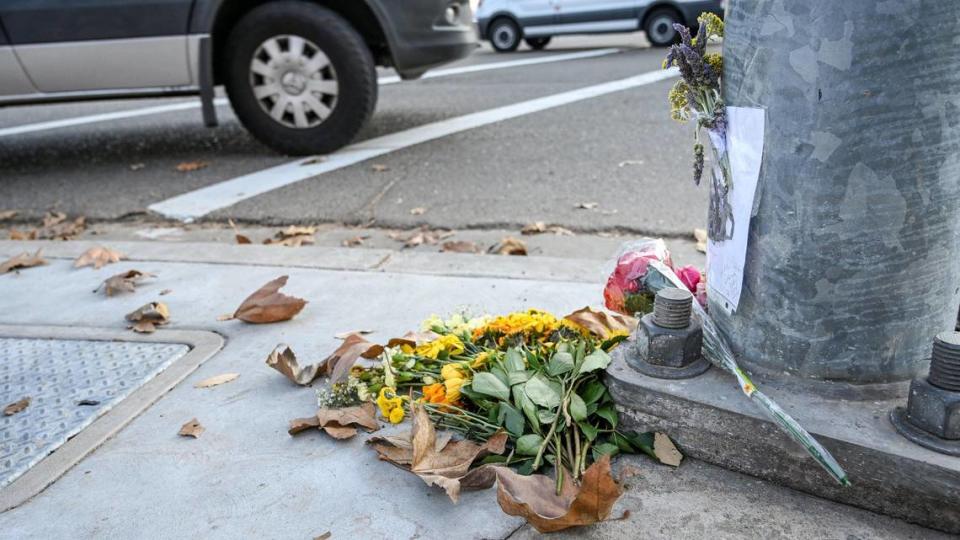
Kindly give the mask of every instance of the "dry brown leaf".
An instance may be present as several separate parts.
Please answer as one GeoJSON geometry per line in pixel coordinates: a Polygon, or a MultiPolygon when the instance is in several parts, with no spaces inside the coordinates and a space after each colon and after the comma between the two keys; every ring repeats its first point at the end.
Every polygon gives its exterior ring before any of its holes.
{"type": "Polygon", "coordinates": [[[130,328],[139,333],[151,333],[155,331],[157,326],[166,325],[169,321],[169,309],[164,303],[158,302],[153,302],[147,304],[136,310],[126,315],[126,319],[134,324],[130,328]]]}
{"type": "Polygon", "coordinates": [[[695,228],[693,233],[696,241],[696,250],[706,254],[707,246],[707,238],[708,238],[706,229],[699,228],[695,228]]]}
{"type": "Polygon", "coordinates": [[[327,531],[313,538],[313,540],[326,540],[331,539],[332,535],[331,531],[327,531]]]}
{"type": "Polygon", "coordinates": [[[502,239],[499,243],[491,247],[489,251],[500,255],[508,255],[525,256],[528,254],[526,245],[524,241],[508,236],[502,239]]]}
{"type": "Polygon", "coordinates": [[[276,233],[273,238],[264,241],[264,245],[279,245],[287,247],[299,247],[305,244],[315,244],[314,235],[318,228],[311,226],[297,226],[293,225],[276,233]]]}
{"type": "Polygon", "coordinates": [[[238,319],[250,323],[261,324],[285,321],[290,319],[300,312],[307,303],[305,300],[280,293],[279,289],[287,284],[288,276],[284,275],[266,284],[245,299],[231,317],[223,320],[238,319]]]}
{"type": "Polygon", "coordinates": [[[579,326],[584,328],[596,336],[602,339],[607,339],[617,333],[632,333],[636,328],[638,321],[632,317],[617,314],[613,314],[602,311],[594,311],[588,306],[565,316],[564,319],[572,322],[579,326]]]}
{"type": "Polygon", "coordinates": [[[346,332],[342,332],[334,335],[334,338],[342,340],[347,339],[351,335],[367,335],[372,333],[375,331],[364,329],[355,330],[346,332]]]}
{"type": "Polygon", "coordinates": [[[582,202],[575,206],[577,207],[574,208],[581,209],[588,209],[586,210],[596,209],[599,205],[599,203],[595,202],[582,202]]]}
{"type": "Polygon", "coordinates": [[[7,210],[3,211],[0,211],[0,221],[6,221],[12,219],[18,215],[19,211],[15,210],[7,210]]]}
{"type": "Polygon", "coordinates": [[[304,366],[300,366],[294,352],[289,346],[280,343],[270,354],[266,360],[266,364],[284,375],[293,382],[299,385],[308,385],[320,375],[325,366],[324,362],[304,366]]]}
{"type": "Polygon", "coordinates": [[[31,401],[31,397],[25,397],[17,401],[9,404],[3,409],[3,414],[6,416],[11,416],[18,413],[22,411],[28,407],[31,401]]]}
{"type": "Polygon", "coordinates": [[[443,252],[470,253],[480,253],[481,251],[480,247],[475,242],[469,241],[449,241],[442,243],[440,251],[443,252]]]}
{"type": "Polygon", "coordinates": [[[136,287],[140,280],[156,276],[133,269],[113,276],[103,281],[99,287],[93,291],[95,293],[102,289],[107,296],[111,296],[118,292],[135,292],[136,287]]]}
{"type": "Polygon", "coordinates": [[[232,229],[235,235],[235,239],[237,243],[241,245],[252,244],[252,242],[249,237],[240,233],[236,225],[232,219],[228,219],[228,223],[232,229]]]}
{"type": "Polygon", "coordinates": [[[668,436],[662,433],[657,432],[654,436],[654,452],[658,460],[663,464],[675,467],[679,466],[683,458],[683,456],[668,436]]]}
{"type": "Polygon", "coordinates": [[[320,408],[313,417],[295,419],[290,421],[288,433],[293,435],[312,428],[317,428],[323,430],[329,435],[337,439],[347,439],[356,435],[358,426],[369,432],[380,430],[380,426],[376,419],[376,409],[373,403],[368,402],[358,406],[338,408],[320,408]]]}
{"type": "Polygon", "coordinates": [[[522,228],[521,234],[526,235],[532,235],[546,233],[552,233],[561,236],[575,236],[574,232],[568,229],[560,226],[547,226],[543,221],[539,221],[527,225],[522,228]]]}
{"type": "Polygon", "coordinates": [[[26,240],[35,240],[37,237],[37,229],[33,229],[29,231],[21,231],[17,229],[11,228],[8,233],[8,238],[11,240],[25,241],[26,240]]]}
{"type": "Polygon", "coordinates": [[[61,212],[49,212],[44,216],[42,227],[29,233],[30,239],[68,240],[73,238],[80,234],[85,228],[85,218],[82,216],[78,217],[72,221],[67,221],[67,215],[61,212]]]}
{"type": "Polygon", "coordinates": [[[205,161],[190,161],[188,162],[181,162],[175,167],[178,172],[192,172],[201,169],[205,168],[210,164],[205,161]]]}
{"type": "Polygon", "coordinates": [[[323,360],[324,372],[329,375],[331,384],[345,379],[350,370],[359,358],[373,359],[378,357],[383,351],[383,347],[367,340],[359,335],[354,334],[346,337],[341,345],[329,356],[323,360]]]}
{"type": "Polygon", "coordinates": [[[102,246],[96,246],[90,248],[78,257],[74,263],[74,268],[79,268],[87,266],[94,266],[95,269],[99,269],[108,264],[116,263],[125,258],[123,254],[112,249],[102,246]]]}
{"type": "Polygon", "coordinates": [[[370,169],[374,172],[384,172],[389,170],[389,167],[385,165],[381,164],[373,164],[370,169]]]}
{"type": "Polygon", "coordinates": [[[41,255],[42,250],[37,249],[37,252],[32,255],[26,252],[19,255],[15,256],[0,264],[0,274],[4,274],[11,271],[43,265],[47,264],[47,262],[41,255]]]}
{"type": "Polygon", "coordinates": [[[415,216],[419,215],[423,215],[426,211],[427,210],[423,207],[418,207],[410,209],[410,213],[411,215],[415,215],[415,216]]]}
{"type": "Polygon", "coordinates": [[[428,485],[435,485],[443,488],[454,503],[458,503],[461,490],[486,488],[492,485],[494,477],[482,467],[471,471],[470,468],[474,461],[490,454],[503,454],[508,437],[504,431],[496,433],[482,445],[466,440],[451,440],[445,437],[446,441],[439,449],[438,438],[433,424],[424,408],[415,405],[413,413],[413,429],[407,438],[409,446],[404,442],[396,442],[398,438],[371,438],[368,442],[378,453],[380,458],[417,475],[428,485]]]}
{"type": "Polygon", "coordinates": [[[356,236],[343,240],[340,244],[344,247],[353,247],[363,245],[365,240],[369,239],[371,235],[362,235],[356,236]]]}
{"type": "Polygon", "coordinates": [[[230,382],[236,379],[240,376],[238,373],[226,373],[218,375],[202,380],[194,385],[195,388],[209,388],[230,382]]]}
{"type": "Polygon", "coordinates": [[[193,418],[182,426],[178,433],[180,436],[198,438],[206,429],[200,424],[196,418],[193,418]]]}
{"type": "Polygon", "coordinates": [[[523,517],[541,533],[546,533],[601,522],[608,518],[615,503],[622,494],[622,488],[613,478],[610,468],[610,455],[604,455],[586,470],[579,487],[569,480],[570,474],[565,474],[561,493],[557,496],[555,480],[547,476],[538,474],[527,476],[520,475],[506,467],[496,467],[498,486],[497,498],[502,510],[509,515],[523,517]]]}

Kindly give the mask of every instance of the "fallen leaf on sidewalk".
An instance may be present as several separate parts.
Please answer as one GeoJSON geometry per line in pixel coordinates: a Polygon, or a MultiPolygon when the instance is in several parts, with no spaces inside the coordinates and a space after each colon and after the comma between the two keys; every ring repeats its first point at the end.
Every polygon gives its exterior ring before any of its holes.
{"type": "Polygon", "coordinates": [[[498,487],[497,500],[502,510],[509,515],[524,517],[541,534],[601,522],[608,518],[615,503],[622,494],[622,489],[611,475],[609,455],[604,455],[586,470],[579,487],[569,480],[570,474],[564,474],[562,487],[559,496],[556,490],[556,483],[553,478],[539,474],[523,476],[506,467],[495,467],[498,487]]]}
{"type": "Polygon", "coordinates": [[[0,264],[0,274],[4,274],[11,271],[48,264],[46,260],[42,258],[41,253],[42,250],[37,250],[37,252],[32,255],[26,252],[19,255],[15,256],[0,264]]]}
{"type": "Polygon", "coordinates": [[[115,263],[126,258],[123,254],[112,249],[102,246],[96,246],[90,248],[78,257],[74,263],[74,268],[79,268],[87,266],[94,266],[95,269],[99,269],[108,264],[115,263]]]}
{"type": "Polygon", "coordinates": [[[635,318],[618,314],[613,314],[603,311],[595,311],[588,306],[564,316],[564,320],[568,320],[585,329],[601,339],[607,339],[613,335],[633,332],[636,328],[638,322],[635,318]]]}
{"type": "Polygon", "coordinates": [[[188,162],[182,162],[176,165],[175,169],[179,172],[192,172],[201,169],[205,168],[210,164],[205,161],[190,161],[188,162]]]}
{"type": "Polygon", "coordinates": [[[232,219],[228,219],[228,223],[233,230],[237,244],[244,245],[248,244],[252,244],[251,240],[247,236],[240,233],[236,225],[232,219]]]}
{"type": "Polygon", "coordinates": [[[307,303],[305,300],[280,293],[279,289],[286,285],[289,276],[284,275],[266,284],[243,301],[232,316],[220,320],[238,319],[250,323],[261,324],[285,321],[290,319],[300,312],[307,303]]]}
{"type": "Polygon", "coordinates": [[[546,233],[552,233],[561,236],[575,236],[574,232],[566,228],[559,226],[547,226],[543,221],[539,221],[527,225],[522,228],[521,234],[526,235],[532,235],[546,233]]]}
{"type": "Polygon", "coordinates": [[[373,164],[370,169],[374,172],[384,172],[389,170],[389,167],[385,165],[381,164],[373,164]]]}
{"type": "MultiPolygon", "coordinates": [[[[346,377],[353,366],[359,358],[373,359],[378,357],[383,351],[383,346],[371,342],[359,335],[353,334],[346,337],[343,342],[333,353],[323,360],[321,364],[324,368],[324,372],[329,375],[331,384],[338,382],[346,377]]],[[[392,339],[388,346],[394,346],[392,339]]]]}
{"type": "Polygon", "coordinates": [[[706,254],[707,246],[707,238],[708,238],[706,229],[699,228],[695,228],[693,232],[696,242],[696,250],[706,254]]]}
{"type": "Polygon", "coordinates": [[[230,382],[236,379],[240,376],[238,373],[226,373],[218,375],[202,380],[194,385],[195,388],[209,388],[230,382]]]}
{"type": "Polygon", "coordinates": [[[5,210],[0,212],[0,221],[6,221],[11,219],[18,215],[19,211],[15,210],[5,210]]]}
{"type": "Polygon", "coordinates": [[[506,255],[525,256],[528,254],[526,245],[524,241],[508,236],[503,238],[500,242],[490,248],[489,252],[501,255],[506,255]]]}
{"type": "Polygon", "coordinates": [[[360,236],[356,236],[349,238],[345,239],[340,243],[344,247],[353,247],[363,245],[365,240],[369,239],[371,235],[362,235],[360,236]]]}
{"type": "Polygon", "coordinates": [[[326,540],[331,539],[332,535],[331,531],[327,531],[313,538],[313,540],[326,540]]]}
{"type": "Polygon", "coordinates": [[[475,242],[469,241],[449,241],[442,243],[440,251],[443,252],[472,253],[480,253],[481,251],[480,247],[475,242]]]}
{"type": "Polygon", "coordinates": [[[126,315],[126,319],[134,324],[130,328],[139,333],[151,333],[155,331],[157,326],[166,325],[169,321],[169,310],[167,306],[160,302],[153,302],[147,304],[136,310],[126,315]]]}
{"type": "Polygon", "coordinates": [[[103,289],[106,296],[112,296],[116,293],[121,292],[135,292],[136,286],[141,280],[146,278],[155,277],[155,275],[139,271],[140,270],[131,269],[126,272],[118,274],[106,279],[93,292],[95,293],[103,289]]]}
{"type": "Polygon", "coordinates": [[[490,454],[500,454],[504,452],[508,437],[505,432],[498,432],[481,445],[468,440],[452,440],[444,436],[447,442],[440,447],[435,428],[424,408],[414,405],[413,430],[405,437],[373,437],[367,441],[378,454],[379,458],[418,475],[428,486],[435,485],[443,488],[453,502],[458,503],[461,489],[480,489],[492,486],[495,477],[486,466],[470,470],[474,461],[490,454]]]}
{"type": "Polygon", "coordinates": [[[599,205],[599,203],[595,202],[582,202],[575,206],[575,208],[580,209],[585,209],[589,210],[592,209],[596,209],[599,205]]]}
{"type": "Polygon", "coordinates": [[[8,233],[8,239],[11,240],[22,241],[35,240],[37,237],[37,228],[30,231],[21,231],[17,229],[11,228],[8,233]]]}
{"type": "Polygon", "coordinates": [[[178,435],[186,437],[198,438],[206,429],[200,424],[196,418],[193,418],[182,426],[178,433],[178,435]]]}
{"type": "Polygon", "coordinates": [[[316,232],[317,228],[312,226],[290,226],[285,229],[277,232],[272,239],[266,239],[262,244],[269,245],[279,245],[287,247],[299,247],[305,244],[315,244],[314,236],[316,232]]]}
{"type": "Polygon", "coordinates": [[[679,466],[683,458],[683,456],[676,447],[669,437],[663,433],[657,432],[654,436],[654,452],[658,460],[663,464],[675,467],[679,466]]]}
{"type": "Polygon", "coordinates": [[[413,208],[409,211],[411,215],[415,215],[416,216],[425,214],[426,210],[425,208],[421,207],[415,207],[417,208],[413,208]]]}
{"type": "Polygon", "coordinates": [[[312,428],[317,428],[323,430],[329,435],[337,439],[347,439],[356,435],[358,426],[363,428],[368,432],[378,431],[380,427],[376,419],[376,409],[373,403],[368,402],[358,406],[338,408],[320,408],[313,417],[301,418],[291,420],[288,430],[289,435],[293,435],[312,428]]]}
{"type": "Polygon", "coordinates": [[[18,413],[22,411],[28,407],[31,401],[31,397],[25,397],[17,401],[9,404],[3,409],[3,414],[6,416],[11,416],[18,413]]]}
{"type": "Polygon", "coordinates": [[[333,336],[337,339],[344,340],[351,335],[367,335],[372,333],[375,331],[364,329],[359,329],[361,330],[356,330],[345,332],[338,333],[333,336]]]}
{"type": "Polygon", "coordinates": [[[289,346],[280,343],[270,354],[266,360],[266,365],[276,370],[284,375],[293,382],[300,385],[308,385],[320,375],[325,366],[325,362],[301,366],[299,364],[295,354],[289,346]]]}
{"type": "Polygon", "coordinates": [[[82,216],[76,218],[72,221],[67,221],[67,215],[61,212],[48,212],[44,218],[43,223],[41,228],[31,232],[32,239],[65,240],[69,240],[79,235],[85,228],[85,218],[82,216]]]}
{"type": "Polygon", "coordinates": [[[404,248],[412,248],[423,244],[436,245],[439,241],[454,235],[453,231],[431,231],[425,228],[423,228],[406,235],[399,232],[388,233],[388,237],[397,241],[404,242],[404,248]]]}

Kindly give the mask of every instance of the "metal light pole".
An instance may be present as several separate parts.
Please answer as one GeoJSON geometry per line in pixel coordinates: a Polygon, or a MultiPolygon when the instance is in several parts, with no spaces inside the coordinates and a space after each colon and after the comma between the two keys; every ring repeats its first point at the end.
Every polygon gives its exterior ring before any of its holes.
{"type": "Polygon", "coordinates": [[[724,95],[727,105],[767,109],[763,163],[750,231],[743,290],[738,310],[730,316],[712,305],[712,312],[743,364],[760,374],[790,375],[819,382],[831,381],[861,386],[908,381],[926,367],[933,335],[954,328],[960,296],[960,41],[960,2],[939,0],[889,1],[863,0],[732,0],[726,16],[724,95]]]}

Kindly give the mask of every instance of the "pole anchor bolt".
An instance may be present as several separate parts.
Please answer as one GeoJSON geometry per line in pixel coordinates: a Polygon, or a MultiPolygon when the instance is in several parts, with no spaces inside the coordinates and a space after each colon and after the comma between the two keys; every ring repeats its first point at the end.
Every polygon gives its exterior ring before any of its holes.
{"type": "Polygon", "coordinates": [[[648,376],[667,379],[682,379],[697,376],[709,369],[710,364],[702,355],[703,330],[700,321],[692,315],[693,296],[687,289],[673,288],[664,288],[656,294],[653,311],[640,319],[637,329],[635,345],[631,353],[626,355],[627,363],[634,369],[648,376]]]}
{"type": "Polygon", "coordinates": [[[928,376],[915,379],[911,382],[907,407],[899,407],[891,411],[890,418],[894,426],[900,434],[915,443],[937,452],[953,456],[960,456],[960,332],[948,331],[937,335],[934,340],[928,376]]]}

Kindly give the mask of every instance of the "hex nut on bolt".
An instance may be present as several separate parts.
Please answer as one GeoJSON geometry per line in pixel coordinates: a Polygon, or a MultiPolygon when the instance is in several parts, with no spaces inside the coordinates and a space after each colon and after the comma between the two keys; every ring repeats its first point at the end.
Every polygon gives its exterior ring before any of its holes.
{"type": "Polygon", "coordinates": [[[935,338],[929,376],[915,379],[911,384],[906,408],[900,407],[891,412],[891,421],[897,430],[906,438],[924,447],[949,455],[960,456],[960,387],[956,384],[960,376],[960,332],[943,332],[935,338]]]}
{"type": "Polygon", "coordinates": [[[693,296],[689,291],[676,288],[667,288],[658,292],[655,298],[654,311],[642,317],[638,324],[634,349],[627,357],[627,362],[633,369],[653,377],[671,379],[689,378],[701,374],[711,366],[702,356],[702,347],[703,333],[700,321],[691,316],[693,296]]]}

